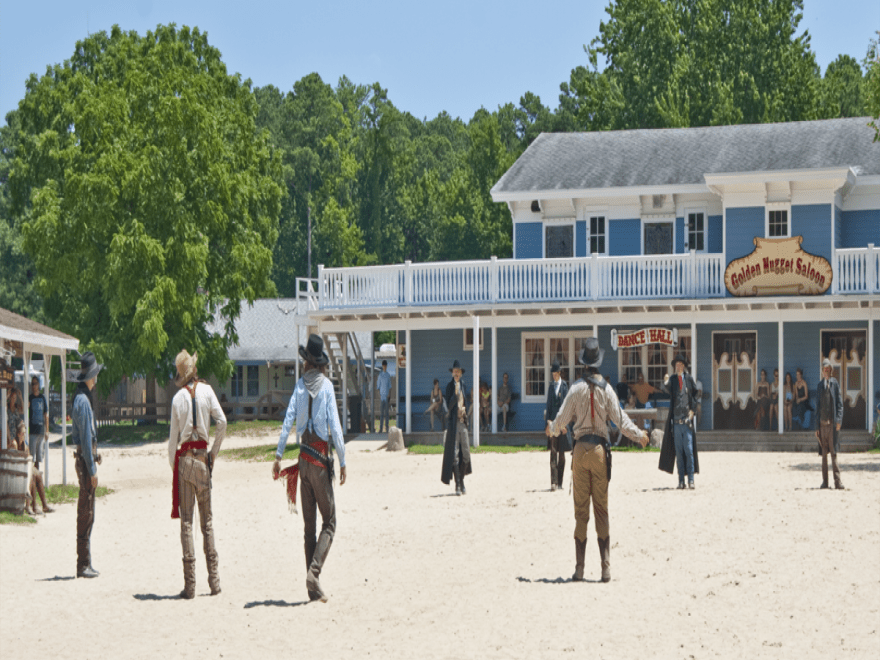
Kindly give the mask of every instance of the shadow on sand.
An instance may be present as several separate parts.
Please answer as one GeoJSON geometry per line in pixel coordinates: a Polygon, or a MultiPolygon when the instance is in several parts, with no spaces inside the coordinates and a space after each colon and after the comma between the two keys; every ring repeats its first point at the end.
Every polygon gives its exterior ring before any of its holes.
{"type": "Polygon", "coordinates": [[[311,601],[288,602],[281,600],[266,600],[264,601],[258,601],[250,602],[244,605],[244,609],[248,609],[256,607],[296,607],[304,605],[308,605],[311,601]]]}

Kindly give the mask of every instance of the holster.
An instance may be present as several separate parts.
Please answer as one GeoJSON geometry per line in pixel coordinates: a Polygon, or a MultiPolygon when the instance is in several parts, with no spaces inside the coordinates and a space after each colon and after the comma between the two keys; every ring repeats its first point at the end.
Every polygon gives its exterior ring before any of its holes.
{"type": "Polygon", "coordinates": [[[610,442],[606,440],[603,444],[603,448],[605,452],[606,460],[606,466],[607,480],[609,483],[611,479],[612,469],[612,455],[610,442]]]}

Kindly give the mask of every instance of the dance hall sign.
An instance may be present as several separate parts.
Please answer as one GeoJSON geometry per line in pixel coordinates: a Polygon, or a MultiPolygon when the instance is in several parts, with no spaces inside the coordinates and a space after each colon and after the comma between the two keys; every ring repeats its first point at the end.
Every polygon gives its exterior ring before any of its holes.
{"type": "Polygon", "coordinates": [[[747,256],[730,262],[725,272],[725,285],[731,294],[737,296],[803,295],[817,295],[825,293],[831,285],[832,277],[832,269],[830,264],[825,258],[807,253],[800,246],[804,237],[797,236],[778,239],[754,238],[755,250],[747,256]]]}
{"type": "Polygon", "coordinates": [[[678,338],[676,328],[670,329],[656,327],[652,328],[646,328],[635,332],[624,334],[619,334],[615,328],[611,332],[611,343],[614,350],[621,348],[639,347],[649,344],[660,344],[668,346],[676,346],[678,338]]]}

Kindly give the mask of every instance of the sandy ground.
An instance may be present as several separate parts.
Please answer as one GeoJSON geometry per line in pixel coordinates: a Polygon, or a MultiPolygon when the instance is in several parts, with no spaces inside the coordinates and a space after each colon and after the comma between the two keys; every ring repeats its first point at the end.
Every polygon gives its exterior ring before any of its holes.
{"type": "MultiPolygon", "coordinates": [[[[820,462],[815,454],[702,453],[696,491],[676,491],[676,479],[657,470],[658,454],[616,453],[611,493],[612,582],[599,584],[599,557],[592,523],[588,542],[586,583],[574,583],[573,509],[566,475],[564,492],[549,492],[548,454],[476,455],[466,497],[455,497],[439,480],[441,457],[377,451],[378,442],[354,442],[348,446],[348,484],[337,488],[338,532],[322,577],[330,599],[326,604],[307,602],[301,516],[289,514],[280,482],[270,480],[270,463],[219,462],[215,471],[213,501],[223,594],[210,598],[201,543],[197,535],[197,599],[188,602],[176,598],[183,584],[178,522],[170,520],[171,474],[163,445],[105,450],[99,478],[116,492],[98,501],[92,542],[93,562],[102,575],[96,580],[75,579],[75,504],[64,505],[32,526],[0,526],[0,658],[31,658],[33,650],[48,658],[248,658],[253,657],[408,658],[878,658],[880,653],[880,455],[844,455],[841,460],[846,491],[820,491],[820,462]]],[[[225,447],[274,442],[274,438],[228,438],[225,447]]],[[[62,451],[54,447],[51,458],[57,482],[62,451]]]]}

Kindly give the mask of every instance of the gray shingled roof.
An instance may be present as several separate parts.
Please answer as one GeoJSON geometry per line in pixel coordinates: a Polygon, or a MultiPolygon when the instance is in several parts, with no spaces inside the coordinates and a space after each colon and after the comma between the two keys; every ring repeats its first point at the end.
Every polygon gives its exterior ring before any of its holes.
{"type": "Polygon", "coordinates": [[[802,122],[675,129],[656,129],[577,133],[542,133],[493,187],[491,193],[495,201],[504,201],[514,193],[704,183],[704,174],[851,167],[860,175],[880,175],[880,143],[872,143],[873,129],[867,126],[870,117],[802,122]]]}
{"type": "MultiPolygon", "coordinates": [[[[297,300],[289,298],[257,299],[252,306],[242,300],[241,313],[235,324],[239,339],[238,344],[229,349],[229,358],[234,361],[292,361],[297,358],[299,345],[305,345],[308,337],[306,326],[299,326],[299,338],[295,337],[294,317],[297,307],[297,300]]],[[[365,357],[369,357],[370,332],[355,332],[355,336],[365,357]]],[[[209,331],[216,332],[222,329],[222,323],[215,323],[208,327],[209,331]]],[[[300,313],[306,315],[306,308],[304,303],[300,303],[300,313]]]]}

